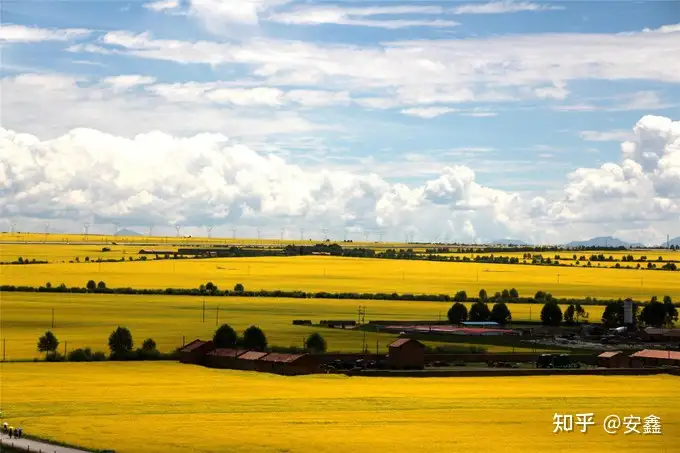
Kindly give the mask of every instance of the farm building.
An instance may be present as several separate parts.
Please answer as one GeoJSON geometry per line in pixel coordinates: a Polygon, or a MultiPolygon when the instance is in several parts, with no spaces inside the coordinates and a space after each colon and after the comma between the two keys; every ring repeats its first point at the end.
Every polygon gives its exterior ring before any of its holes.
{"type": "Polygon", "coordinates": [[[597,360],[597,366],[601,367],[612,368],[627,368],[630,364],[630,360],[623,352],[619,351],[608,351],[602,353],[598,355],[597,360]]]}
{"type": "Polygon", "coordinates": [[[405,369],[423,369],[425,362],[425,346],[417,340],[405,338],[402,338],[395,341],[388,346],[389,349],[387,363],[390,368],[405,369]]]}
{"type": "Polygon", "coordinates": [[[182,347],[179,351],[180,363],[190,363],[197,364],[202,363],[205,355],[213,349],[213,341],[204,341],[197,339],[182,347]]]}
{"type": "Polygon", "coordinates": [[[205,364],[210,367],[217,368],[224,368],[233,369],[238,367],[238,357],[248,351],[247,350],[241,349],[221,348],[217,348],[207,353],[205,360],[205,364]]]}
{"type": "Polygon", "coordinates": [[[312,374],[319,371],[319,362],[316,357],[309,354],[293,354],[271,353],[262,357],[257,360],[257,370],[260,371],[286,375],[295,375],[312,374]]]}
{"type": "Polygon", "coordinates": [[[641,335],[645,340],[650,341],[680,341],[680,329],[671,329],[661,328],[647,327],[641,335]]]}
{"type": "Polygon", "coordinates": [[[631,366],[635,368],[666,366],[680,366],[680,351],[660,350],[646,349],[635,353],[630,356],[631,366]]]}
{"type": "Polygon", "coordinates": [[[245,370],[260,371],[259,366],[259,359],[260,359],[268,354],[265,352],[249,351],[240,355],[236,364],[236,369],[245,370]]]}

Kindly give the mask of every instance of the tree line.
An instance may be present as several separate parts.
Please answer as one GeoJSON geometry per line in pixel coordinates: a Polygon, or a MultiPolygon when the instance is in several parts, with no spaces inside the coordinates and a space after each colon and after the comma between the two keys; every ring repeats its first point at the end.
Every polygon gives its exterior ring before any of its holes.
{"type": "MultiPolygon", "coordinates": [[[[253,325],[244,330],[243,334],[240,337],[233,328],[228,324],[222,324],[215,332],[213,336],[213,346],[216,348],[224,348],[228,349],[239,348],[263,352],[268,349],[268,342],[265,333],[258,327],[253,325]]],[[[317,353],[321,353],[326,352],[327,348],[326,340],[318,333],[312,333],[307,338],[305,342],[305,349],[310,352],[317,353]]]]}
{"type": "MultiPolygon", "coordinates": [[[[237,297],[259,297],[337,299],[418,301],[461,302],[477,302],[480,297],[471,297],[464,291],[458,291],[454,295],[446,294],[385,293],[333,292],[309,292],[298,290],[285,291],[281,290],[261,290],[253,291],[245,289],[243,284],[238,283],[231,289],[221,289],[211,282],[201,285],[197,288],[172,288],[158,289],[121,287],[123,288],[109,288],[104,281],[89,280],[84,287],[67,287],[64,283],[54,286],[49,282],[42,286],[36,287],[32,286],[0,285],[0,292],[35,292],[58,293],[92,293],[138,295],[171,295],[194,296],[237,297]]],[[[492,296],[488,297],[492,302],[501,301],[508,303],[520,303],[539,304],[543,302],[545,291],[538,291],[534,297],[521,297],[516,289],[498,291],[492,296]]],[[[561,304],[599,305],[603,306],[622,299],[601,299],[589,297],[581,298],[557,298],[550,295],[551,299],[561,304]]]]}
{"type": "Polygon", "coordinates": [[[60,343],[55,334],[50,330],[46,331],[38,340],[37,347],[38,352],[45,353],[45,361],[62,361],[66,360],[76,362],[94,361],[115,360],[125,361],[136,360],[164,360],[176,358],[176,353],[165,354],[160,352],[157,348],[156,342],[152,338],[148,338],[143,342],[141,347],[134,349],[134,341],[130,330],[125,327],[118,326],[110,335],[108,339],[109,353],[108,357],[103,351],[95,351],[94,353],[90,347],[78,348],[68,352],[64,355],[58,352],[58,348],[60,343]]]}

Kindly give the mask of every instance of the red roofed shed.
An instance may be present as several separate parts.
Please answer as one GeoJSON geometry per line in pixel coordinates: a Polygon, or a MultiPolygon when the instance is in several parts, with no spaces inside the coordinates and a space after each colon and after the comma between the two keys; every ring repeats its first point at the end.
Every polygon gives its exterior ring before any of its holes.
{"type": "Polygon", "coordinates": [[[238,357],[237,364],[237,369],[248,370],[257,370],[259,364],[258,360],[265,356],[269,353],[263,352],[253,351],[249,351],[242,354],[238,357]]]}
{"type": "Polygon", "coordinates": [[[218,348],[209,352],[206,356],[206,362],[207,366],[217,368],[237,368],[238,357],[247,351],[243,349],[222,348],[218,348]]]}
{"type": "Polygon", "coordinates": [[[645,367],[668,366],[680,366],[680,351],[660,350],[646,349],[635,353],[630,356],[632,367],[640,368],[645,367]]]}
{"type": "Polygon", "coordinates": [[[423,369],[425,362],[425,346],[417,340],[405,338],[402,338],[395,341],[388,346],[389,350],[387,363],[390,368],[405,369],[423,369]]]}
{"type": "Polygon", "coordinates": [[[179,351],[180,363],[186,363],[197,364],[202,363],[205,355],[213,349],[213,341],[204,341],[197,339],[182,347],[179,351]]]}
{"type": "Polygon", "coordinates": [[[602,353],[598,355],[597,360],[597,366],[601,367],[612,368],[625,368],[629,366],[630,362],[629,358],[621,351],[608,351],[602,353]]]}
{"type": "Polygon", "coordinates": [[[309,354],[292,354],[270,353],[258,360],[257,370],[267,372],[285,375],[291,375],[312,374],[319,371],[319,362],[316,357],[309,354]]]}

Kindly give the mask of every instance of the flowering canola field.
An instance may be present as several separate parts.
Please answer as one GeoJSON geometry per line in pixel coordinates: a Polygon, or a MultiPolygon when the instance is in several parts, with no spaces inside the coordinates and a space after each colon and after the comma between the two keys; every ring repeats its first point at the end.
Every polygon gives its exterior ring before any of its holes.
{"type": "MultiPolygon", "coordinates": [[[[268,337],[269,343],[278,346],[302,346],[304,340],[311,332],[318,331],[327,339],[329,351],[360,352],[364,341],[364,332],[339,329],[322,329],[292,325],[293,319],[309,319],[316,323],[323,319],[357,319],[357,305],[366,306],[366,320],[423,320],[445,318],[451,303],[397,301],[267,298],[206,297],[206,321],[203,323],[203,298],[187,296],[151,296],[129,295],[25,293],[6,292],[0,294],[1,309],[0,326],[1,347],[7,360],[34,358],[40,356],[36,349],[37,338],[50,328],[60,341],[59,352],[87,346],[106,352],[108,335],[119,325],[129,327],[138,346],[149,336],[156,341],[160,350],[168,352],[181,345],[184,336],[186,343],[196,338],[212,338],[217,322],[230,324],[240,332],[252,324],[260,326],[268,337]],[[52,308],[56,326],[52,329],[52,308]]],[[[391,334],[367,332],[365,337],[369,349],[372,353],[377,346],[382,353],[386,352],[388,344],[398,336],[391,334]]],[[[513,303],[510,307],[515,319],[528,319],[530,314],[536,320],[540,306],[513,303]]],[[[491,352],[511,352],[512,346],[485,346],[491,352]]],[[[594,319],[601,317],[602,307],[586,307],[594,319]]]]}
{"type": "Polygon", "coordinates": [[[139,262],[91,263],[67,263],[36,265],[0,265],[0,276],[3,284],[39,286],[49,283],[83,287],[88,280],[103,281],[110,287],[159,288],[196,288],[210,280],[221,288],[233,288],[236,283],[243,283],[248,290],[268,289],[340,292],[381,292],[451,294],[463,289],[473,296],[483,287],[490,294],[515,287],[522,296],[532,295],[539,290],[548,291],[559,297],[633,298],[647,301],[653,294],[661,298],[666,294],[680,300],[680,279],[677,272],[637,270],[466,263],[437,262],[316,256],[299,257],[275,257],[166,260],[139,262]]]}
{"type": "Polygon", "coordinates": [[[533,452],[651,453],[680,451],[680,395],[674,391],[680,384],[680,378],[672,376],[603,377],[599,376],[452,378],[365,378],[324,375],[291,378],[265,374],[210,369],[173,363],[11,363],[2,365],[2,412],[11,425],[24,427],[27,433],[92,448],[113,449],[118,453],[231,452],[257,452],[335,453],[339,451],[412,453],[416,451],[533,452]],[[605,416],[660,416],[662,435],[606,434],[601,426],[605,416]],[[594,413],[595,426],[588,426],[588,432],[553,433],[553,414],[594,413]]]}

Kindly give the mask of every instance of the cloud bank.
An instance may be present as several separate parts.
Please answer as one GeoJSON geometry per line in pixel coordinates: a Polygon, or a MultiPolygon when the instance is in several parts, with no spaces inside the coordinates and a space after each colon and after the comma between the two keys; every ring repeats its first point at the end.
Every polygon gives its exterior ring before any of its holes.
{"type": "Polygon", "coordinates": [[[385,231],[385,238],[403,239],[405,232],[414,232],[419,240],[468,240],[512,237],[539,242],[549,242],[565,236],[576,237],[602,231],[602,225],[609,225],[609,231],[634,240],[642,233],[649,242],[660,241],[680,217],[680,122],[657,116],[644,116],[632,127],[631,139],[621,144],[621,161],[596,168],[583,168],[570,173],[562,191],[550,197],[526,197],[480,185],[473,170],[465,166],[443,167],[439,176],[416,186],[392,183],[370,172],[356,174],[338,170],[309,170],[274,155],[259,153],[220,134],[205,133],[182,137],[154,131],[124,138],[92,129],[78,128],[51,140],[0,128],[0,216],[29,223],[46,221],[85,221],[136,226],[182,225],[187,228],[214,225],[272,229],[271,236],[282,227],[292,232],[304,227],[309,233],[328,228],[341,238],[343,231],[385,231]],[[638,232],[641,224],[654,226],[638,232]]]}

